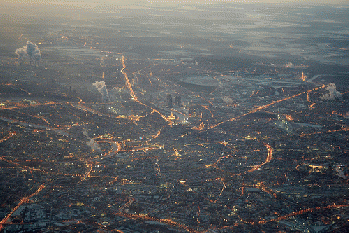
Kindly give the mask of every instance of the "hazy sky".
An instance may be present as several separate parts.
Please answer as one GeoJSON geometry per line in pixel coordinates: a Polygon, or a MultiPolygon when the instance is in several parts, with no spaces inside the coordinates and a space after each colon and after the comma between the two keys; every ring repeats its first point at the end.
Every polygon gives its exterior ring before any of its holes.
{"type": "Polygon", "coordinates": [[[114,12],[123,9],[149,9],[161,7],[162,8],[169,8],[174,7],[174,9],[180,7],[188,7],[194,9],[198,6],[210,6],[215,3],[233,3],[245,5],[253,3],[254,4],[264,4],[277,3],[281,5],[292,5],[292,7],[297,7],[323,5],[335,5],[340,4],[340,6],[349,7],[349,0],[0,0],[0,12],[7,13],[11,12],[22,14],[33,12],[32,14],[38,14],[37,11],[41,14],[55,14],[58,9],[65,10],[80,10],[105,11],[114,12]]]}
{"type": "Polygon", "coordinates": [[[64,4],[71,5],[69,4],[80,5],[91,5],[102,4],[123,5],[127,5],[131,4],[132,5],[136,3],[144,4],[151,3],[164,3],[171,4],[169,3],[182,4],[186,4],[190,3],[195,4],[195,3],[199,4],[223,2],[234,2],[243,4],[244,3],[280,3],[303,4],[310,4],[314,5],[323,4],[349,4],[347,0],[0,0],[4,3],[17,4],[43,4],[47,5],[54,4],[64,4]]]}

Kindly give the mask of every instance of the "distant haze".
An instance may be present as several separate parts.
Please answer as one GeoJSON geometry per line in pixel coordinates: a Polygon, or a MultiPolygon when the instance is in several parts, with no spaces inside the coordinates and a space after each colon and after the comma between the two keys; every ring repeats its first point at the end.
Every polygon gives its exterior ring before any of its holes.
{"type": "Polygon", "coordinates": [[[296,5],[304,4],[319,5],[323,5],[344,4],[349,5],[347,0],[291,0],[259,0],[253,1],[247,0],[243,1],[239,0],[233,1],[235,0],[187,0],[183,1],[179,0],[120,0],[101,0],[97,1],[93,0],[49,0],[51,1],[43,0],[2,0],[2,4],[25,4],[36,5],[34,4],[43,5],[60,5],[86,7],[93,7],[98,5],[102,5],[127,6],[145,5],[158,4],[163,4],[167,5],[176,4],[185,4],[183,5],[192,4],[203,4],[226,3],[237,3],[241,4],[262,3],[286,3],[296,5]]]}

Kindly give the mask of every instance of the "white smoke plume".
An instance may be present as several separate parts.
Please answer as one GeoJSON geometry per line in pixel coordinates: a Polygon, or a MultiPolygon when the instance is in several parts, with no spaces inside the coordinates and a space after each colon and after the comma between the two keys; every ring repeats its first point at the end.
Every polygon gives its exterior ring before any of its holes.
{"type": "Polygon", "coordinates": [[[225,96],[221,99],[227,104],[233,104],[234,101],[229,97],[227,96],[225,96]]]}
{"type": "Polygon", "coordinates": [[[110,101],[109,94],[104,81],[96,81],[96,82],[92,84],[92,85],[96,87],[99,92],[101,93],[102,97],[102,101],[104,102],[108,102],[110,101]]]}
{"type": "Polygon", "coordinates": [[[27,44],[21,48],[16,49],[16,52],[15,52],[18,56],[18,58],[20,62],[24,61],[27,57],[30,59],[30,64],[38,65],[41,59],[41,53],[37,45],[29,41],[27,41],[27,44]]]}
{"type": "Polygon", "coordinates": [[[94,139],[90,138],[89,141],[86,142],[86,144],[90,147],[92,151],[95,151],[100,152],[101,150],[101,149],[98,144],[94,139]]]}
{"type": "Polygon", "coordinates": [[[86,144],[90,147],[92,151],[95,151],[100,152],[101,150],[101,149],[97,142],[95,142],[95,140],[89,137],[88,134],[86,127],[85,129],[84,127],[83,131],[82,131],[84,136],[86,136],[89,141],[86,142],[86,144]]]}
{"type": "Polygon", "coordinates": [[[321,98],[321,99],[326,100],[334,100],[342,97],[342,94],[336,90],[336,86],[335,83],[330,83],[326,88],[326,90],[330,93],[324,94],[321,98]]]}

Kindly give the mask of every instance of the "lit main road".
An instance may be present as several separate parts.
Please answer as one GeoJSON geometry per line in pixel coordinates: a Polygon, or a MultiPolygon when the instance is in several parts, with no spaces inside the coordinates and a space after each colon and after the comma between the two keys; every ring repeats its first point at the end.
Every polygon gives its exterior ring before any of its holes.
{"type": "Polygon", "coordinates": [[[137,96],[135,95],[134,91],[130,82],[127,74],[125,70],[126,69],[125,60],[124,56],[122,56],[122,67],[121,72],[124,76],[125,80],[125,84],[128,89],[129,89],[130,93],[131,96],[133,100],[142,105],[150,108],[155,112],[159,114],[169,125],[172,125],[173,123],[172,121],[167,118],[167,117],[162,114],[157,110],[148,106],[145,104],[139,101],[137,96]]]}
{"type": "Polygon", "coordinates": [[[7,140],[16,135],[16,132],[9,132],[9,135],[1,139],[0,138],[0,143],[1,143],[7,140]]]}
{"type": "Polygon", "coordinates": [[[289,214],[281,216],[277,218],[269,220],[263,220],[256,222],[259,224],[264,224],[269,222],[278,221],[282,220],[287,219],[294,216],[305,214],[309,212],[313,212],[322,211],[328,209],[333,209],[348,208],[349,206],[349,205],[340,205],[332,204],[334,205],[330,205],[322,207],[317,207],[305,209],[299,211],[293,212],[289,214]]]}
{"type": "Polygon", "coordinates": [[[269,163],[272,159],[273,152],[273,148],[268,144],[264,144],[266,147],[268,151],[267,157],[265,161],[266,162],[261,163],[263,164],[255,165],[252,169],[248,170],[248,172],[252,172],[258,169],[267,163],[269,163]]]}
{"type": "Polygon", "coordinates": [[[0,232],[3,228],[3,225],[6,224],[6,223],[12,215],[21,205],[26,203],[29,202],[30,198],[31,198],[36,195],[40,192],[41,192],[41,190],[45,188],[45,185],[42,184],[37,190],[37,191],[30,195],[26,197],[23,197],[17,205],[18,206],[14,207],[10,213],[6,215],[6,216],[0,223],[0,232]]]}
{"type": "MultiPolygon", "coordinates": [[[[253,166],[252,168],[245,172],[241,173],[228,173],[232,176],[240,175],[256,171],[264,165],[268,163],[272,160],[273,156],[273,149],[269,144],[265,143],[264,144],[264,145],[267,149],[267,156],[264,162],[260,164],[253,166]]],[[[231,155],[227,155],[220,157],[215,163],[204,166],[207,168],[211,167],[215,167],[217,169],[222,170],[218,168],[218,164],[222,159],[231,157],[231,155]]]]}
{"type": "Polygon", "coordinates": [[[249,112],[235,118],[232,118],[214,125],[207,127],[210,129],[214,128],[218,126],[227,122],[234,121],[244,116],[255,113],[259,111],[267,108],[273,105],[289,100],[304,94],[310,93],[310,92],[319,90],[320,88],[324,88],[326,87],[324,84],[323,86],[314,88],[315,89],[305,91],[279,100],[274,101],[268,104],[260,106],[249,111],[249,112]]]}

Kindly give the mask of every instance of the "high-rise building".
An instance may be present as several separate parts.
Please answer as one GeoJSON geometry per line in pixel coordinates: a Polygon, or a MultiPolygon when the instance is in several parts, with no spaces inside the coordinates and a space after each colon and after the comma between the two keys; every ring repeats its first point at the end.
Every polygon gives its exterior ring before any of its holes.
{"type": "Polygon", "coordinates": [[[173,102],[171,94],[168,94],[167,97],[167,106],[168,108],[172,108],[173,106],[173,102]]]}
{"type": "Polygon", "coordinates": [[[181,106],[181,97],[178,95],[176,95],[175,98],[175,103],[177,106],[181,106]]]}

